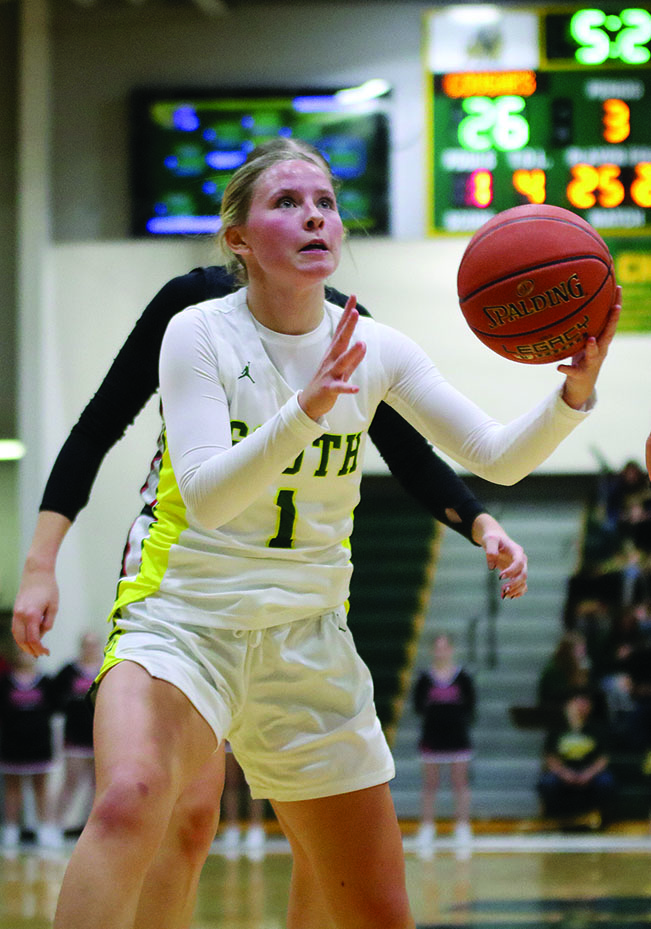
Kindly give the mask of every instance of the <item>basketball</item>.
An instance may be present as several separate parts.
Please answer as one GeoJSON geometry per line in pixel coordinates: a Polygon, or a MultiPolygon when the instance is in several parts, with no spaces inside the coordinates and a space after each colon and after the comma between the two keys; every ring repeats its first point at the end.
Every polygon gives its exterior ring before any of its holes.
{"type": "Polygon", "coordinates": [[[468,324],[480,341],[502,357],[525,364],[541,364],[559,361],[576,353],[589,336],[599,336],[605,324],[615,291],[613,259],[603,239],[589,223],[570,211],[554,206],[528,204],[503,211],[489,220],[473,235],[461,259],[457,279],[457,288],[461,309],[468,324]]]}

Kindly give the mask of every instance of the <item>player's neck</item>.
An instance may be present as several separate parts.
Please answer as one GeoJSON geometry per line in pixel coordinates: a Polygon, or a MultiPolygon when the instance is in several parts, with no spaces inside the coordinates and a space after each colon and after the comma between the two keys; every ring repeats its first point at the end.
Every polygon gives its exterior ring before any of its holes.
{"type": "Polygon", "coordinates": [[[249,282],[247,294],[247,304],[253,316],[264,326],[275,331],[290,334],[301,334],[309,332],[317,328],[323,317],[325,294],[324,284],[321,282],[298,289],[294,286],[281,287],[276,283],[271,287],[266,281],[253,279],[249,282]]]}

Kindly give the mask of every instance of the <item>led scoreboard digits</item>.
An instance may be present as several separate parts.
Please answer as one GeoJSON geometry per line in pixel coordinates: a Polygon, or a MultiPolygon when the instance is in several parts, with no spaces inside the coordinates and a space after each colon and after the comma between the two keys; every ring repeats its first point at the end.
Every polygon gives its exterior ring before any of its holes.
{"type": "MultiPolygon", "coordinates": [[[[520,13],[520,21],[509,11],[491,25],[468,22],[463,29],[449,32],[465,69],[438,69],[435,42],[430,57],[431,116],[431,178],[430,223],[432,233],[472,232],[499,211],[525,203],[547,203],[571,209],[606,234],[649,234],[651,223],[651,13],[638,7],[618,10],[584,9],[520,13]],[[525,17],[536,19],[536,28],[527,30],[525,17]]],[[[444,25],[433,24],[432,35],[444,25]]]]}

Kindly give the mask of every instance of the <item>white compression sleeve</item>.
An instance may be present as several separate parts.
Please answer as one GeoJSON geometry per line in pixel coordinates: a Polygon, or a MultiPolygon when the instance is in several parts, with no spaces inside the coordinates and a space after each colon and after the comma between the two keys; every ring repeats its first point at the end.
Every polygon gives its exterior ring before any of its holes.
{"type": "Polygon", "coordinates": [[[505,424],[498,423],[447,382],[423,350],[408,337],[382,325],[381,344],[381,358],[390,387],[386,401],[436,446],[470,471],[495,483],[514,484],[539,466],[588,414],[573,410],[560,398],[560,389],[556,390],[531,410],[505,424]]]}

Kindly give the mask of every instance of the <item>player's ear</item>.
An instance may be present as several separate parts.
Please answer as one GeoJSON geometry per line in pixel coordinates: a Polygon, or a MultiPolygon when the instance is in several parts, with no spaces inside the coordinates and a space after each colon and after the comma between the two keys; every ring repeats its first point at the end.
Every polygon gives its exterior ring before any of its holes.
{"type": "Polygon", "coordinates": [[[239,256],[250,255],[250,249],[244,237],[242,226],[229,226],[224,233],[224,239],[229,249],[235,254],[239,256]]]}

